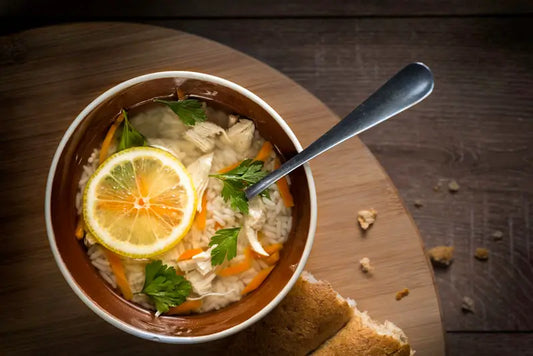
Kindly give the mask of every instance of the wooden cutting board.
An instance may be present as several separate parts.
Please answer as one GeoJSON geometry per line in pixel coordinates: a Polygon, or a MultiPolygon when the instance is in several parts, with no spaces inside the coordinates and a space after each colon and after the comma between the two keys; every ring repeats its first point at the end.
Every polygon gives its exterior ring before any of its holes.
{"type": "MultiPolygon", "coordinates": [[[[10,237],[1,252],[10,293],[2,295],[1,334],[11,333],[1,343],[5,351],[77,351],[81,344],[87,352],[130,352],[142,353],[178,351],[181,346],[155,344],[120,332],[90,312],[67,287],[49,251],[42,213],[45,177],[56,146],[67,127],[82,108],[107,88],[132,77],[151,72],[169,70],[188,70],[209,73],[231,80],[249,89],[264,99],[287,121],[305,147],[340,119],[307,91],[279,72],[256,60],[220,44],[188,34],[156,27],[132,24],[99,23],[66,25],[33,30],[1,38],[0,109],[1,134],[5,156],[3,165],[13,178],[3,184],[2,193],[11,208],[1,210],[2,223],[10,237]]],[[[344,296],[356,299],[360,309],[369,311],[371,316],[381,321],[388,319],[401,326],[420,355],[440,355],[444,353],[443,329],[433,277],[416,226],[400,200],[397,191],[377,161],[359,139],[354,138],[311,162],[318,194],[318,229],[314,246],[307,267],[317,278],[327,280],[344,296]],[[356,211],[369,208],[378,210],[377,222],[364,235],[357,226],[356,211]],[[367,255],[376,269],[371,277],[360,272],[358,261],[367,255]],[[410,289],[409,296],[400,301],[395,301],[395,293],[406,287],[410,289]]],[[[198,351],[213,349],[213,345],[194,349],[198,351]]]]}

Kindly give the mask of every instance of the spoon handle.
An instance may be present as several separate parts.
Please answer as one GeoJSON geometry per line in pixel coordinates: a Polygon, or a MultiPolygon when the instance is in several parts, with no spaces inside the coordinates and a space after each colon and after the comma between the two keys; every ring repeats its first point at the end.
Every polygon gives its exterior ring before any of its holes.
{"type": "Polygon", "coordinates": [[[429,68],[422,63],[411,63],[390,79],[372,95],[337,124],[302,151],[294,156],[257,183],[248,188],[245,192],[248,200],[257,195],[281,178],[318,155],[326,151],[340,143],[390,118],[423,100],[432,92],[434,85],[433,76],[429,68]]]}

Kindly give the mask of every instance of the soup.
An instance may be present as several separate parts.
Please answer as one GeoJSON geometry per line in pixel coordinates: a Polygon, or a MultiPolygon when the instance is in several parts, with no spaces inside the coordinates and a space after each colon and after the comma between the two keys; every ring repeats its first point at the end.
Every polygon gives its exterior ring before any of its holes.
{"type": "Polygon", "coordinates": [[[76,201],[80,222],[76,234],[86,247],[89,258],[104,280],[127,299],[159,314],[176,315],[221,309],[257,289],[276,265],[292,227],[292,199],[287,176],[248,202],[243,190],[277,167],[280,160],[271,144],[263,139],[251,119],[223,111],[196,99],[169,99],[139,106],[119,114],[99,148],[94,149],[83,170],[76,201]]]}

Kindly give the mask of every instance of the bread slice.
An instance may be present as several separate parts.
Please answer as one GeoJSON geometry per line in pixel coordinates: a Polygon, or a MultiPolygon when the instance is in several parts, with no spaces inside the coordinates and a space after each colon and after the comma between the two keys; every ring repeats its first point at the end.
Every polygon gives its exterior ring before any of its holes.
{"type": "Polygon", "coordinates": [[[355,301],[348,299],[349,304],[353,306],[354,311],[354,315],[344,328],[340,330],[337,334],[324,343],[321,347],[312,354],[313,356],[336,355],[381,356],[379,355],[409,356],[414,354],[409,344],[406,336],[401,329],[391,322],[387,321],[381,324],[371,319],[366,312],[360,312],[355,305],[355,301]]]}
{"type": "Polygon", "coordinates": [[[316,280],[310,273],[304,272],[293,288],[278,306],[270,313],[252,326],[238,334],[232,339],[227,350],[227,354],[234,355],[307,355],[335,334],[349,321],[353,314],[353,309],[348,302],[335,292],[329,283],[316,280]]]}

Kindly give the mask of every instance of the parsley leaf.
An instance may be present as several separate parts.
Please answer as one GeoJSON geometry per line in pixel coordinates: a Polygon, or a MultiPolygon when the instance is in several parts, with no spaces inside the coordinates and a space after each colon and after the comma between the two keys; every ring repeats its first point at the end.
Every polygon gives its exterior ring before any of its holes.
{"type": "Polygon", "coordinates": [[[231,206],[233,210],[239,211],[243,213],[248,214],[249,210],[248,205],[248,201],[244,191],[244,187],[238,182],[228,181],[224,181],[223,186],[221,194],[225,202],[229,201],[231,206]]]}
{"type": "MultiPolygon", "coordinates": [[[[230,203],[232,208],[246,214],[248,213],[248,201],[244,192],[245,188],[256,183],[267,175],[269,173],[262,170],[263,166],[263,161],[255,161],[251,159],[246,159],[239,166],[228,172],[219,174],[214,174],[209,176],[219,179],[223,182],[223,188],[221,193],[225,201],[230,203]]],[[[260,194],[264,196],[269,196],[269,194],[266,190],[260,194]]]]}
{"type": "Polygon", "coordinates": [[[260,161],[255,161],[251,159],[248,159],[241,162],[239,166],[226,173],[211,175],[220,179],[241,182],[245,184],[254,184],[267,175],[267,172],[263,171],[262,170],[264,162],[260,161]]]}
{"type": "Polygon", "coordinates": [[[133,147],[142,146],[146,146],[147,144],[146,138],[130,124],[127,116],[127,112],[122,108],[122,114],[124,117],[124,121],[123,128],[119,144],[117,150],[118,151],[133,147]]]}
{"type": "Polygon", "coordinates": [[[201,122],[206,121],[207,117],[205,110],[201,102],[197,100],[192,99],[188,99],[175,101],[171,101],[156,99],[153,101],[167,105],[179,118],[183,123],[189,126],[194,126],[197,122],[201,122]]]}
{"type": "Polygon", "coordinates": [[[169,308],[183,303],[191,292],[192,287],[190,282],[186,280],[183,276],[177,275],[175,269],[166,265],[163,265],[161,260],[156,260],[145,266],[145,282],[141,292],[149,296],[154,303],[158,311],[162,313],[167,312],[169,308]]]}
{"type": "Polygon", "coordinates": [[[234,228],[229,228],[217,230],[215,234],[211,238],[209,245],[210,247],[216,244],[216,247],[211,250],[211,262],[212,266],[221,265],[224,261],[224,259],[230,260],[236,256],[237,252],[237,240],[241,227],[234,228]]]}

